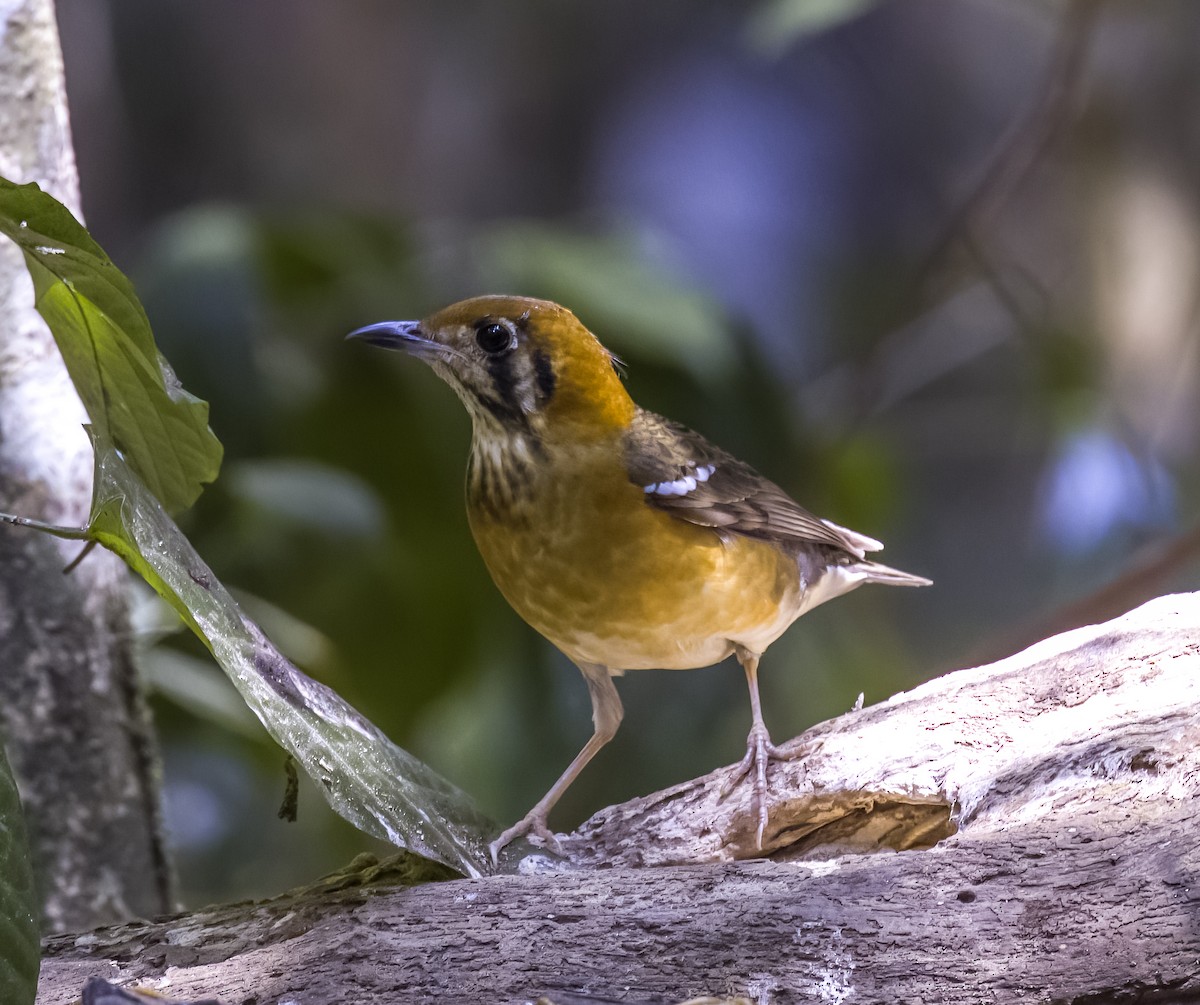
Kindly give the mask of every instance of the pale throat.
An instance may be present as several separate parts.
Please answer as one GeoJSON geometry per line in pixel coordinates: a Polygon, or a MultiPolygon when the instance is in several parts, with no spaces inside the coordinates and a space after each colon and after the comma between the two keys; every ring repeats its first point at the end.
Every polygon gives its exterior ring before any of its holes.
{"type": "Polygon", "coordinates": [[[489,415],[473,417],[473,432],[466,487],[468,504],[497,519],[511,518],[519,514],[530,500],[544,447],[536,434],[509,430],[489,415]]]}

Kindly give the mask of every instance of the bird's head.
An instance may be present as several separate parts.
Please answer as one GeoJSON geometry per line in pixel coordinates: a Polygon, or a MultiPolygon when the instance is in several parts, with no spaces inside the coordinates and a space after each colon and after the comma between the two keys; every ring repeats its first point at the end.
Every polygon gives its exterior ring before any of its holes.
{"type": "Polygon", "coordinates": [[[478,297],[455,303],[420,321],[392,321],[369,325],[347,336],[423,358],[455,390],[471,414],[478,435],[501,432],[516,435],[588,437],[610,435],[626,428],[636,410],[616,371],[617,360],[570,311],[552,302],[514,296],[495,295],[478,297]]]}

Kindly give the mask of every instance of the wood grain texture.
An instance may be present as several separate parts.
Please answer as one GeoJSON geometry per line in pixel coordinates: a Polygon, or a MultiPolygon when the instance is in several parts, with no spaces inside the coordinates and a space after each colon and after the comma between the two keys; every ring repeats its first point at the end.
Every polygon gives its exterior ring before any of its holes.
{"type": "Polygon", "coordinates": [[[694,996],[739,994],[760,1003],[837,1002],[1200,1001],[1200,832],[1196,820],[1200,595],[1161,598],[1112,623],[1063,635],[991,667],[960,671],[877,706],[822,724],[797,741],[809,754],[775,773],[769,860],[744,861],[753,824],[746,796],[718,797],[725,771],[597,815],[566,842],[574,863],[552,872],[538,856],[526,860],[521,874],[403,889],[371,888],[302,894],[52,941],[43,969],[40,1005],[67,1003],[88,976],[145,981],[179,998],[213,996],[227,1003],[521,1002],[546,994],[572,1000],[678,1002],[694,996]]]}

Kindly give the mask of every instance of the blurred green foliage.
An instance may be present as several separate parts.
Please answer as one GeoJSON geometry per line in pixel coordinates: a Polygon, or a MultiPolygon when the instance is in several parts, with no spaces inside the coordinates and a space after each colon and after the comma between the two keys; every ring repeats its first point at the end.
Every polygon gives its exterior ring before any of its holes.
{"type": "Polygon", "coordinates": [[[0,749],[0,1000],[17,1005],[32,1003],[35,997],[40,953],[39,936],[39,912],[19,796],[4,753],[0,749]]]}
{"type": "Polygon", "coordinates": [[[866,12],[882,0],[767,0],[762,2],[748,25],[748,37],[750,42],[767,53],[777,54],[787,46],[814,34],[831,29],[866,12]]]}
{"type": "MultiPolygon", "coordinates": [[[[190,211],[164,223],[146,269],[146,302],[169,355],[198,354],[188,380],[213,402],[213,425],[230,446],[227,472],[186,519],[190,536],[224,581],[287,613],[274,632],[287,652],[291,636],[309,638],[288,653],[309,672],[337,689],[395,739],[469,791],[496,819],[514,819],[538,797],[589,733],[587,695],[574,668],[514,615],[492,586],[470,539],[460,499],[470,426],[458,400],[424,368],[343,343],[344,331],[377,319],[419,316],[464,290],[518,290],[569,302],[629,364],[629,388],[641,403],[695,426],[759,467],[812,509],[890,542],[889,562],[928,574],[943,560],[937,549],[1005,550],[1007,529],[967,545],[962,528],[925,524],[945,512],[937,493],[950,492],[964,519],[972,508],[970,468],[1001,448],[987,444],[935,470],[924,453],[932,441],[909,391],[879,412],[855,409],[855,387],[870,379],[873,357],[851,347],[839,403],[811,424],[801,420],[830,390],[817,385],[797,398],[761,344],[699,289],[641,255],[636,241],[574,222],[490,225],[423,255],[407,221],[332,212],[284,214],[223,207],[190,211]],[[906,543],[925,533],[924,550],[906,543]],[[237,238],[213,241],[214,228],[237,238]]],[[[869,703],[911,684],[977,641],[980,624],[1019,621],[1031,598],[1013,595],[986,613],[973,609],[970,588],[940,603],[960,617],[932,636],[932,602],[921,595],[868,589],[812,613],[770,649],[763,672],[767,719],[780,739],[851,707],[861,691],[869,703]]],[[[616,740],[569,791],[553,821],[566,829],[600,807],[688,778],[738,757],[748,720],[742,677],[731,664],[688,674],[628,674],[620,683],[628,717],[616,740]]],[[[998,360],[964,357],[955,372],[987,403],[986,387],[1025,383],[1008,419],[962,413],[940,434],[953,441],[979,423],[986,439],[1049,443],[1090,419],[1099,358],[1096,345],[1071,332],[1046,332],[998,360]]],[[[257,771],[236,786],[283,791],[275,750],[224,736],[223,716],[176,684],[162,688],[159,715],[171,743],[170,763],[256,751],[257,771]]],[[[332,868],[364,842],[329,818],[309,792],[298,825],[320,833],[296,858],[223,878],[229,892],[295,881],[300,869],[332,868]]],[[[240,829],[227,826],[224,839],[185,847],[185,874],[210,887],[240,829]]],[[[1014,526],[1035,521],[1013,496],[1014,526]]],[[[1054,569],[1054,556],[1044,550],[1032,560],[1054,569]]],[[[155,679],[173,671],[158,659],[155,679]]]]}
{"type": "Polygon", "coordinates": [[[484,250],[479,265],[480,289],[515,290],[568,305],[587,324],[598,331],[618,333],[628,344],[636,345],[642,357],[714,382],[728,377],[733,356],[728,327],[716,300],[672,278],[661,265],[656,268],[652,248],[634,232],[593,233],[560,224],[527,221],[490,227],[482,239],[484,250]]]}
{"type": "MultiPolygon", "coordinates": [[[[588,699],[575,669],[515,617],[492,586],[471,541],[460,499],[470,426],[459,402],[425,367],[342,343],[344,332],[373,321],[419,317],[462,296],[510,291],[561,300],[629,363],[628,388],[639,403],[688,424],[757,467],[817,513],[886,541],[885,561],[936,580],[927,591],[863,590],[810,613],[768,652],[761,669],[766,718],[775,738],[973,659],[996,654],[996,639],[1103,584],[1196,519],[1200,352],[1195,334],[1200,231],[1195,173],[1200,7],[1186,0],[1140,5],[782,0],[742,7],[713,0],[615,1],[601,5],[331,5],[309,0],[240,5],[163,5],[154,0],[59,0],[88,219],[134,277],[162,346],[189,388],[212,403],[211,424],[228,448],[226,472],[185,518],[192,542],[289,655],[506,822],[528,809],[588,735],[588,699]],[[1073,38],[1086,50],[1071,79],[1046,86],[1073,38]]],[[[344,864],[364,841],[303,791],[297,826],[274,820],[283,781],[277,750],[239,725],[221,678],[189,641],[143,619],[165,748],[168,812],[190,901],[273,892],[344,864]]],[[[733,664],[686,674],[631,673],[618,683],[628,715],[618,736],[569,791],[551,823],[567,828],[604,804],[685,779],[740,756],[749,717],[742,675],[733,664]]],[[[1158,590],[1196,586],[1194,562],[1162,577],[1158,590]]]]}
{"type": "MultiPolygon", "coordinates": [[[[191,333],[218,328],[226,317],[254,318],[236,355],[251,362],[236,380],[272,405],[255,416],[235,400],[228,407],[241,423],[226,430],[226,387],[205,383],[205,367],[197,364],[191,386],[213,400],[213,425],[229,445],[226,473],[185,519],[189,536],[224,582],[266,598],[297,623],[272,632],[291,658],[344,695],[394,738],[469,790],[495,816],[512,819],[534,801],[587,737],[589,705],[576,669],[515,616],[493,588],[470,539],[460,498],[470,427],[458,400],[426,370],[343,343],[343,332],[370,320],[419,314],[440,304],[410,292],[445,285],[410,253],[406,227],[331,215],[304,220],[225,208],[184,214],[165,225],[142,287],[166,353],[187,355],[202,344],[191,333]],[[240,277],[218,298],[202,295],[223,275],[240,277]],[[295,632],[322,639],[321,645],[288,647],[295,632]],[[213,241],[216,227],[238,239],[213,241]]],[[[568,300],[630,365],[629,388],[642,402],[703,429],[754,462],[817,510],[885,535],[904,494],[885,429],[815,448],[798,436],[768,359],[698,291],[645,261],[607,232],[505,223],[481,232],[478,289],[493,289],[489,276],[510,276],[522,291],[568,300]],[[607,292],[629,286],[630,297],[606,298],[607,292]],[[665,317],[656,339],[645,336],[665,317]]],[[[629,717],[613,746],[569,793],[555,820],[565,827],[607,803],[675,782],[737,757],[749,719],[741,673],[734,665],[684,674],[630,674],[620,683],[629,717]]],[[[769,719],[780,738],[849,707],[861,689],[880,699],[916,661],[901,633],[889,627],[887,672],[870,670],[879,653],[872,643],[857,653],[844,645],[843,628],[864,614],[859,610],[818,612],[773,648],[764,669],[769,719]]],[[[196,679],[202,667],[152,653],[153,678],[172,705],[159,709],[169,736],[181,737],[229,728],[229,715],[196,679]]],[[[878,596],[864,605],[877,631],[893,617],[894,601],[878,596]]],[[[278,756],[264,748],[259,762],[268,785],[278,756]]],[[[301,826],[321,810],[306,799],[301,826]]],[[[345,833],[337,855],[357,844],[345,833]]]]}

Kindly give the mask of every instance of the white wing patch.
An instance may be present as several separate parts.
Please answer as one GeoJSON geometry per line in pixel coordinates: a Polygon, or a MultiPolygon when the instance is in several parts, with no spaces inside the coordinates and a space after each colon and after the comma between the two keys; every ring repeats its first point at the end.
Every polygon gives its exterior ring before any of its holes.
{"type": "Polygon", "coordinates": [[[716,470],[714,465],[706,464],[692,469],[691,473],[675,480],[659,482],[644,486],[644,493],[662,496],[685,496],[696,489],[697,485],[707,481],[716,470]]]}

